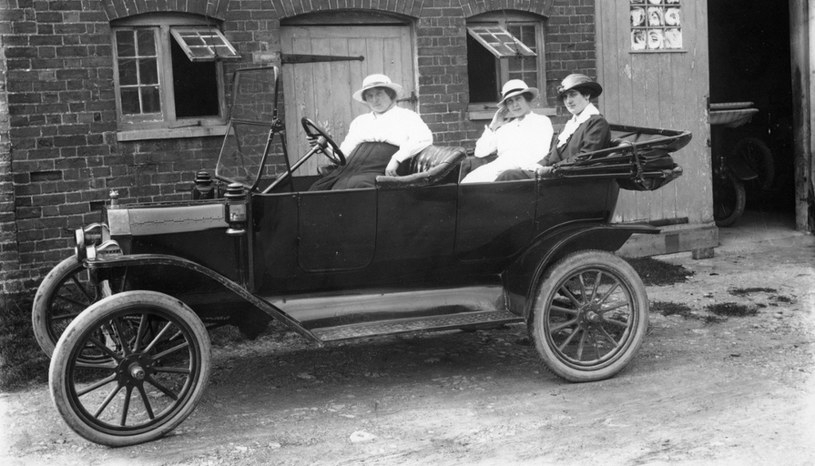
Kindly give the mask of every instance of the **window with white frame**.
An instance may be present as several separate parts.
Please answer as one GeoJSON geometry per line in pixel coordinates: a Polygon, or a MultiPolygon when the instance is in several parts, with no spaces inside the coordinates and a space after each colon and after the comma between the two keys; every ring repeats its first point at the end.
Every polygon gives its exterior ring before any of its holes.
{"type": "Polygon", "coordinates": [[[511,79],[523,79],[528,86],[537,87],[541,90],[541,96],[533,105],[540,110],[546,107],[545,89],[544,24],[541,18],[536,16],[502,12],[482,14],[467,21],[468,76],[470,95],[469,113],[471,119],[490,119],[500,97],[501,85],[511,79]]]}
{"type": "Polygon", "coordinates": [[[211,21],[190,15],[151,15],[117,22],[113,26],[114,73],[116,88],[116,98],[120,129],[137,138],[140,130],[147,137],[160,137],[158,130],[166,137],[183,137],[185,128],[218,126],[225,123],[224,89],[221,60],[240,58],[234,47],[211,21]]]}

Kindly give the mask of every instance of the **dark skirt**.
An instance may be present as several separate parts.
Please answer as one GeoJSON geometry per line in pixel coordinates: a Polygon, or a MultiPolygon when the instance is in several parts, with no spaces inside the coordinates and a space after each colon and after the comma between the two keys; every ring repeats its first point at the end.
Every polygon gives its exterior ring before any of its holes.
{"type": "Polygon", "coordinates": [[[385,170],[393,154],[397,151],[398,147],[388,143],[378,142],[363,142],[357,146],[347,158],[347,163],[317,181],[311,186],[309,190],[326,190],[355,189],[371,187],[375,187],[375,181],[377,176],[385,174],[385,170]]]}

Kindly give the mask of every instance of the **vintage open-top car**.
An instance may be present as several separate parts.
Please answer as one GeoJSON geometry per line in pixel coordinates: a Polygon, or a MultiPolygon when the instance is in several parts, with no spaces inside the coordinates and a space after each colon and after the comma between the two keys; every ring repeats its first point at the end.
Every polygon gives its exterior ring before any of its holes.
{"type": "Polygon", "coordinates": [[[468,155],[463,148],[431,146],[400,168],[402,176],[379,176],[376,188],[309,192],[308,188],[320,175],[299,175],[297,169],[311,156],[321,151],[339,165],[345,160],[334,141],[311,120],[303,119],[303,130],[318,143],[281,174],[271,174],[270,153],[281,149],[286,160],[285,133],[276,113],[278,69],[257,67],[235,73],[230,121],[214,175],[199,171],[189,201],[126,205],[113,196],[100,223],[76,230],[76,251],[47,274],[36,294],[32,312],[35,334],[44,351],[51,355],[50,388],[55,405],[69,426],[86,439],[114,447],[150,441],[172,430],[190,414],[202,394],[210,372],[209,326],[232,324],[251,336],[273,318],[317,345],[332,341],[407,332],[473,328],[510,323],[526,323],[545,366],[558,376],[575,383],[613,377],[633,359],[646,333],[649,307],[645,287],[631,265],[613,254],[633,233],[657,233],[651,225],[610,223],[620,189],[655,190],[682,173],[669,154],[683,147],[692,137],[688,132],[613,126],[614,146],[558,165],[550,178],[461,185],[461,162],[468,155]]]}

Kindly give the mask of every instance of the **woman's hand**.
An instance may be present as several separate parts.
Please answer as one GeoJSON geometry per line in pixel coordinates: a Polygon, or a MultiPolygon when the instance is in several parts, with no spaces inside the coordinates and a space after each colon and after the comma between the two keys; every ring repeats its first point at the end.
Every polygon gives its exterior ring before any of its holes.
{"type": "Polygon", "coordinates": [[[535,171],[538,176],[545,177],[548,175],[552,174],[554,170],[554,167],[550,166],[540,166],[536,167],[535,171]]]}
{"type": "Polygon", "coordinates": [[[389,162],[385,170],[385,174],[388,176],[398,176],[397,174],[397,170],[399,167],[399,162],[395,159],[392,158],[389,162]]]}
{"type": "Polygon", "coordinates": [[[491,122],[489,126],[492,131],[495,131],[509,121],[507,116],[509,111],[506,106],[501,105],[494,115],[491,122]]]}

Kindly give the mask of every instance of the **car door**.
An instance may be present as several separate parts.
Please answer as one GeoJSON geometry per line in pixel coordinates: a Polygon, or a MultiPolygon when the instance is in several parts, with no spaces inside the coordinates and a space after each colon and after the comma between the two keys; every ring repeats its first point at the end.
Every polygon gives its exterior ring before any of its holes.
{"type": "Polygon", "coordinates": [[[330,272],[347,271],[364,268],[371,263],[375,251],[377,223],[377,190],[369,189],[303,192],[298,194],[298,239],[297,243],[298,263],[301,269],[307,272],[330,272]]]}
{"type": "Polygon", "coordinates": [[[501,261],[519,252],[528,245],[533,236],[537,190],[535,180],[465,184],[459,185],[458,214],[455,251],[459,260],[466,262],[480,262],[501,261]]]}

